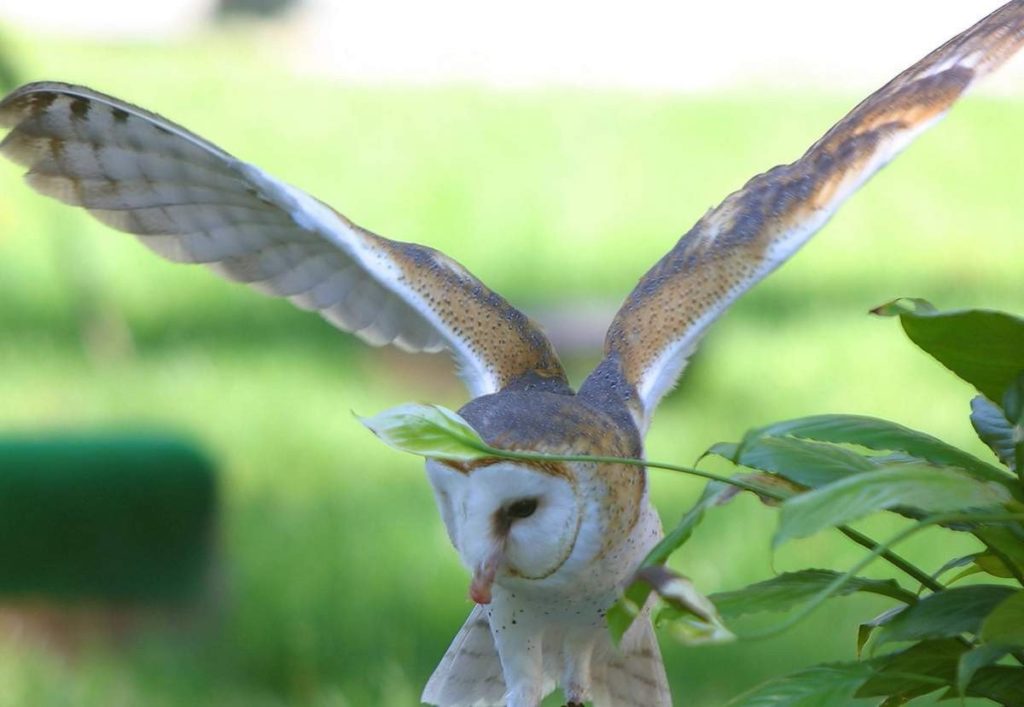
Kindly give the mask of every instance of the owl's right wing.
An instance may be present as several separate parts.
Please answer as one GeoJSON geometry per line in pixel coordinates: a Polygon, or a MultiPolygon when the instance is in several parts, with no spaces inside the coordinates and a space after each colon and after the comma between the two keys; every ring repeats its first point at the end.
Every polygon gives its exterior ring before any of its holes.
{"type": "Polygon", "coordinates": [[[135,234],[141,242],[170,261],[205,264],[223,276],[288,299],[300,307],[319,311],[332,324],[377,346],[390,343],[408,351],[436,352],[447,347],[457,360],[463,378],[474,397],[499,390],[517,382],[554,380],[564,384],[566,378],[553,348],[535,324],[454,261],[432,248],[385,239],[361,228],[326,205],[155,114],[84,87],[48,82],[24,85],[0,101],[0,126],[11,130],[0,145],[0,153],[28,168],[26,182],[38,192],[86,209],[105,224],[135,234]]]}
{"type": "Polygon", "coordinates": [[[1013,0],[930,54],[858,105],[795,162],[777,167],[755,177],[709,212],[640,280],[617,314],[606,335],[604,360],[580,389],[624,402],[642,431],[661,397],[673,386],[703,333],[735,300],[787,260],[822,227],[848,197],[927,128],[937,122],[964,92],[1016,52],[1024,39],[1024,0],[1013,0]]]}

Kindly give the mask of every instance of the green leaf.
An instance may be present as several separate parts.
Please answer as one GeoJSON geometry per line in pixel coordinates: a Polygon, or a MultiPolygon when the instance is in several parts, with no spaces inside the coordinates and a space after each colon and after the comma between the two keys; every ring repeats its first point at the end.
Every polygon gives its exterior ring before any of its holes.
{"type": "Polygon", "coordinates": [[[1024,647],[1024,590],[1018,590],[999,604],[987,617],[981,627],[980,637],[987,643],[1015,647],[1024,647]]]}
{"type": "Polygon", "coordinates": [[[779,527],[773,539],[773,545],[777,546],[789,539],[808,536],[825,528],[846,523],[874,512],[899,506],[910,506],[926,512],[937,512],[998,506],[1010,501],[1010,494],[1002,485],[980,481],[958,470],[936,468],[924,465],[902,465],[849,477],[819,489],[789,499],[781,507],[779,527]]]}
{"type": "Polygon", "coordinates": [[[841,707],[874,704],[878,702],[853,699],[854,693],[872,675],[872,668],[868,663],[855,662],[851,663],[818,665],[783,677],[773,679],[736,698],[728,703],[731,707],[777,707],[781,705],[788,707],[841,707]]]}
{"type": "Polygon", "coordinates": [[[492,456],[493,452],[465,420],[452,411],[437,405],[423,405],[409,403],[390,409],[370,418],[357,417],[364,425],[389,446],[399,450],[430,458],[458,461],[471,461],[492,456]]]}
{"type": "Polygon", "coordinates": [[[642,567],[665,563],[670,555],[687,542],[709,508],[719,504],[733,493],[733,488],[723,483],[717,482],[710,482],[706,486],[701,496],[697,501],[683,516],[680,521],[648,554],[640,566],[642,567]]]}
{"type": "Polygon", "coordinates": [[[708,452],[721,455],[740,465],[777,474],[799,484],[813,488],[822,486],[855,473],[875,470],[874,464],[862,455],[846,448],[790,437],[773,437],[767,436],[746,441],[739,445],[715,445],[708,452]]]}
{"type": "Polygon", "coordinates": [[[867,622],[859,625],[858,629],[856,645],[856,653],[859,659],[864,648],[872,636],[875,629],[887,623],[904,610],[905,606],[897,606],[889,609],[867,622]]]}
{"type": "Polygon", "coordinates": [[[966,310],[939,312],[927,307],[905,307],[899,301],[883,306],[882,314],[898,314],[905,332],[912,341],[964,380],[970,383],[991,400],[1000,400],[1011,383],[1024,369],[1024,319],[1005,313],[987,310],[966,310]]]}
{"type": "Polygon", "coordinates": [[[981,553],[976,556],[974,563],[981,571],[996,577],[1005,578],[1012,578],[1014,574],[1005,561],[1000,557],[992,553],[981,553]]]}
{"type": "MultiPolygon", "coordinates": [[[[966,691],[966,696],[985,698],[1005,707],[1024,707],[1024,668],[998,665],[991,665],[982,668],[975,673],[974,677],[966,691]]],[[[956,689],[952,688],[942,696],[942,700],[960,698],[956,689]]]]}
{"type": "Polygon", "coordinates": [[[957,557],[950,560],[945,563],[936,571],[932,575],[933,579],[938,579],[947,572],[953,569],[970,565],[974,562],[979,553],[973,553],[968,555],[957,557]]]}
{"type": "MultiPolygon", "coordinates": [[[[809,599],[825,589],[842,574],[834,571],[819,569],[807,569],[801,571],[785,573],[770,579],[733,591],[716,593],[709,597],[721,615],[729,620],[746,614],[767,611],[785,611],[809,599]]],[[[901,588],[895,580],[877,580],[855,577],[844,583],[832,596],[843,596],[859,592],[873,593],[893,598],[906,603],[916,602],[916,595],[901,588]]]]}
{"type": "Polygon", "coordinates": [[[1002,409],[983,396],[979,395],[972,399],[970,420],[979,437],[996,455],[998,459],[1012,469],[1016,468],[1015,461],[1015,444],[1013,438],[1013,428],[1007,419],[1002,409]]]}
{"type": "Polygon", "coordinates": [[[982,668],[996,662],[1009,652],[1009,649],[1003,646],[983,645],[962,654],[959,661],[957,673],[957,690],[961,696],[965,695],[968,687],[977,671],[982,668]]]}
{"type": "MultiPolygon", "coordinates": [[[[706,486],[700,498],[684,515],[680,521],[648,554],[640,565],[640,569],[665,563],[671,554],[681,547],[689,539],[709,508],[727,499],[732,492],[732,487],[720,482],[710,482],[706,486]]],[[[617,645],[647,600],[651,590],[649,584],[636,579],[625,591],[620,600],[610,608],[606,615],[606,619],[613,642],[617,645]]]]}
{"type": "Polygon", "coordinates": [[[917,313],[924,314],[935,313],[939,310],[929,301],[922,298],[918,298],[904,297],[879,306],[871,310],[871,313],[880,316],[892,317],[907,313],[917,313]]]}
{"type": "Polygon", "coordinates": [[[984,573],[1001,578],[1013,578],[1014,574],[1005,561],[999,556],[991,552],[985,553],[975,553],[950,562],[933,576],[939,577],[945,570],[966,564],[970,566],[953,576],[947,583],[952,584],[968,576],[980,573],[984,573]]]}
{"type": "Polygon", "coordinates": [[[898,451],[937,465],[958,467],[982,479],[1004,483],[1014,483],[1015,479],[1004,470],[929,435],[892,422],[876,418],[852,415],[820,415],[781,422],[750,431],[745,437],[738,452],[742,456],[744,447],[763,437],[781,437],[788,436],[837,444],[851,444],[879,451],[898,451]]]}
{"type": "Polygon", "coordinates": [[[606,621],[612,641],[617,646],[634,621],[639,615],[650,593],[650,587],[644,583],[633,582],[619,599],[606,613],[606,621]]]}
{"type": "Polygon", "coordinates": [[[1012,423],[1011,438],[1014,454],[1014,465],[1022,481],[1024,481],[1024,371],[1022,371],[1007,389],[1002,398],[1003,409],[1008,420],[1012,423]]]}
{"type": "Polygon", "coordinates": [[[953,686],[960,657],[968,648],[953,639],[924,641],[915,644],[904,650],[874,659],[869,663],[876,668],[875,673],[854,693],[858,697],[913,697],[929,693],[945,685],[953,686]]]}
{"type": "Polygon", "coordinates": [[[1024,370],[1022,370],[1015,379],[1011,381],[1009,385],[1004,392],[1001,399],[1003,409],[1008,420],[1017,425],[1021,424],[1024,420],[1024,370]]]}
{"type": "Polygon", "coordinates": [[[949,580],[948,584],[954,584],[965,578],[981,573],[983,571],[976,565],[972,564],[971,566],[963,570],[955,575],[949,580]]]}
{"type": "Polygon", "coordinates": [[[1015,591],[1011,587],[999,585],[973,585],[948,589],[928,596],[906,608],[875,633],[875,645],[898,641],[906,641],[952,637],[967,632],[976,633],[989,613],[1015,591]]]}
{"type": "Polygon", "coordinates": [[[670,635],[684,645],[698,645],[717,644],[734,641],[735,637],[724,625],[713,603],[698,591],[690,580],[659,564],[642,569],[638,576],[651,587],[666,606],[657,612],[654,624],[659,628],[668,628],[670,635]]]}

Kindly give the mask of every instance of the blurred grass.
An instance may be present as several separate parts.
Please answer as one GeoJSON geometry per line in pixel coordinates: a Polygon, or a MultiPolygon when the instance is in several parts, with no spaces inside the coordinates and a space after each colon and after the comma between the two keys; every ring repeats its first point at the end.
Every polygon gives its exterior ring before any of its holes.
{"type": "MultiPolygon", "coordinates": [[[[349,410],[371,413],[408,399],[425,399],[457,408],[465,396],[443,360],[365,349],[316,318],[193,269],[164,264],[129,239],[28,192],[11,166],[0,169],[0,418],[2,428],[167,427],[199,440],[224,463],[224,605],[206,628],[176,636],[155,633],[127,651],[93,647],[70,664],[15,638],[0,645],[0,705],[80,705],[414,705],[420,689],[468,611],[465,576],[447,542],[419,462],[387,451],[352,421],[349,410]],[[136,343],[135,356],[103,362],[83,353],[77,323],[82,277],[99,303],[122,310],[136,343]]],[[[269,39],[231,33],[211,35],[173,46],[95,46],[6,33],[25,80],[48,78],[87,84],[156,110],[335,205],[356,221],[385,235],[440,247],[527,311],[570,297],[619,302],[643,271],[704,211],[756,172],[796,157],[858,97],[744,92],[681,97],[559,91],[493,93],[468,87],[409,89],[344,86],[288,74],[269,39]]],[[[863,190],[804,253],[737,306],[709,337],[682,384],[660,409],[647,444],[651,458],[689,462],[714,441],[737,438],[748,426],[813,412],[856,412],[892,418],[983,452],[965,420],[970,391],[904,340],[895,322],[867,317],[866,310],[897,295],[926,296],[942,306],[980,305],[1023,311],[1021,205],[1024,104],[1014,100],[974,97],[863,190]]],[[[665,646],[677,702],[710,706],[773,674],[824,660],[852,657],[856,624],[883,606],[872,599],[848,599],[774,641],[698,650],[665,646]]],[[[728,589],[791,567],[850,565],[860,552],[832,536],[815,537],[768,556],[773,513],[741,498],[711,515],[677,563],[705,592],[728,589]]],[[[656,473],[654,498],[669,525],[700,489],[693,480],[656,473]]],[[[930,541],[920,540],[905,551],[930,570],[930,541]]],[[[883,519],[864,526],[884,537],[895,526],[883,519]]],[[[568,362],[578,381],[592,360],[568,362]]]]}

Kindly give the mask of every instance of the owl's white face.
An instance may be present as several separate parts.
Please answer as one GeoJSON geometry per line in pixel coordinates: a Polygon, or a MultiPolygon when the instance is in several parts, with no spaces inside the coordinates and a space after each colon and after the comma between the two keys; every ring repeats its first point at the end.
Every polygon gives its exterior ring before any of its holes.
{"type": "Polygon", "coordinates": [[[496,577],[516,577],[528,580],[539,580],[553,575],[568,559],[576,542],[582,518],[576,491],[569,480],[532,467],[510,462],[500,462],[465,473],[431,459],[427,464],[427,471],[450,538],[465,565],[474,574],[469,594],[478,603],[489,603],[491,587],[496,577]]]}

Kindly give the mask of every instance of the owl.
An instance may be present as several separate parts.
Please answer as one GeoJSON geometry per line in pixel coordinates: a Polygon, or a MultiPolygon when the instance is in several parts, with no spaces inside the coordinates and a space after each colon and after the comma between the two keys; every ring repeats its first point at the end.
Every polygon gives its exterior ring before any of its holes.
{"type": "MultiPolygon", "coordinates": [[[[553,347],[538,326],[449,257],[428,247],[383,238],[353,223],[331,207],[153,113],[84,87],[49,82],[26,85],[0,101],[0,123],[8,129],[0,153],[27,168],[26,181],[36,191],[84,209],[110,226],[131,233],[157,254],[176,262],[204,264],[221,275],[318,312],[331,323],[375,346],[392,344],[408,352],[450,351],[472,398],[459,413],[492,447],[569,455],[641,457],[646,429],[662,396],[674,385],[702,334],[737,298],[794,254],[859,186],[943,115],[968,88],[1015,53],[1024,37],[1024,0],[1014,0],[940,47],[867,98],[795,161],[756,176],[705,215],[638,282],[607,330],[603,359],[574,392],[553,347]]],[[[425,469],[449,538],[472,576],[468,593],[476,605],[423,691],[423,702],[446,707],[492,705],[534,707],[558,685],[569,705],[668,707],[672,700],[650,620],[637,620],[617,647],[609,641],[605,615],[661,533],[660,521],[650,506],[644,469],[609,463],[536,463],[491,459],[469,463],[429,460],[425,469]]]]}

